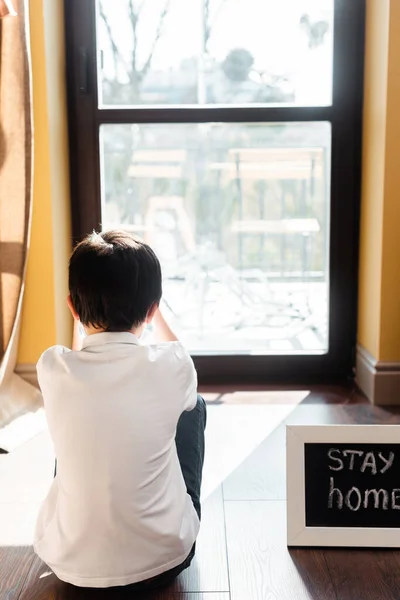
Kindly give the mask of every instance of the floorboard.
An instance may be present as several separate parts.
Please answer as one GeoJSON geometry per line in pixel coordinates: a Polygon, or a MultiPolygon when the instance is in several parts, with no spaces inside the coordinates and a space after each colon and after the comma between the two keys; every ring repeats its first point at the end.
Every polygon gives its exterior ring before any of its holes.
{"type": "Polygon", "coordinates": [[[380,425],[387,424],[396,424],[400,423],[400,407],[380,407],[369,404],[363,405],[348,405],[343,407],[349,419],[353,424],[363,424],[367,425],[372,424],[380,425]]]}
{"type": "Polygon", "coordinates": [[[0,599],[13,600],[17,600],[25,582],[34,559],[34,554],[32,548],[28,547],[10,546],[0,546],[0,599]]]}
{"type": "Polygon", "coordinates": [[[289,552],[286,545],[286,503],[273,501],[226,501],[226,520],[231,596],[232,600],[264,600],[268,599],[279,600],[337,600],[326,563],[322,552],[317,550],[305,550],[289,552]]]}
{"type": "Polygon", "coordinates": [[[223,592],[229,591],[228,572],[226,544],[222,490],[221,485],[202,505],[202,523],[196,546],[196,555],[190,567],[180,575],[176,585],[187,592],[210,592],[214,591],[223,592]]]}
{"type": "Polygon", "coordinates": [[[324,555],[332,580],[338,600],[399,600],[400,596],[400,552],[388,550],[334,550],[325,550],[324,555]]]}

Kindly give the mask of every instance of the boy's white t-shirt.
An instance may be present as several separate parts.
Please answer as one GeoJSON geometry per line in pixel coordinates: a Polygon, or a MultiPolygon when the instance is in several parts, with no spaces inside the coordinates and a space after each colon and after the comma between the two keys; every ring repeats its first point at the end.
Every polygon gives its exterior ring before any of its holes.
{"type": "Polygon", "coordinates": [[[191,358],[179,342],[142,346],[137,337],[128,332],[91,334],[83,341],[83,349],[77,353],[58,345],[48,349],[39,360],[37,371],[57,460],[57,475],[41,508],[36,526],[34,546],[36,552],[61,580],[83,587],[106,587],[124,585],[151,578],[182,563],[190,552],[199,531],[199,521],[183,479],[175,444],[176,427],[182,411],[194,409],[197,397],[197,376],[191,358]]]}

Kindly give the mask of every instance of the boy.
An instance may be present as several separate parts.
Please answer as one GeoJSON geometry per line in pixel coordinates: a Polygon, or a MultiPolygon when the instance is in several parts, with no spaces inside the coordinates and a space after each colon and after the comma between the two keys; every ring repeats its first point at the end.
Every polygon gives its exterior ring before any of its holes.
{"type": "Polygon", "coordinates": [[[60,345],[49,349],[40,358],[37,369],[51,435],[57,458],[57,473],[39,515],[35,535],[35,550],[61,580],[83,587],[110,587],[132,584],[132,589],[145,590],[167,584],[191,563],[199,527],[201,478],[204,454],[205,403],[197,394],[197,378],[192,360],[165,322],[158,308],[162,293],[160,263],[151,248],[122,230],[90,235],[76,247],[70,260],[68,305],[75,320],[81,322],[86,334],[81,351],[70,351],[60,345]],[[159,344],[142,345],[138,339],[149,322],[154,322],[159,344]]]}

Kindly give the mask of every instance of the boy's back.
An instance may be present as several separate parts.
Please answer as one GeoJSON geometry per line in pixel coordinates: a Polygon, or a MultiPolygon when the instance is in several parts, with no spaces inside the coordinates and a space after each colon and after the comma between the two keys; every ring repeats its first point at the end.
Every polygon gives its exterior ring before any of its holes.
{"type": "Polygon", "coordinates": [[[185,486],[177,455],[175,443],[176,424],[183,410],[193,409],[196,403],[196,375],[190,358],[179,343],[144,346],[129,332],[96,334],[86,338],[82,352],[71,352],[60,346],[48,349],[38,364],[38,376],[45,400],[47,416],[57,458],[57,476],[38,520],[35,549],[61,579],[81,586],[96,587],[123,585],[152,577],[183,562],[189,553],[198,532],[199,521],[185,486]]]}
{"type": "MultiPolygon", "coordinates": [[[[189,564],[199,527],[199,509],[195,509],[196,501],[187,493],[189,489],[182,463],[192,452],[186,441],[193,437],[190,426],[202,442],[195,449],[196,465],[187,465],[199,474],[194,486],[199,490],[203,452],[204,414],[198,420],[197,378],[192,360],[179,342],[142,345],[134,332],[141,333],[143,326],[133,326],[130,331],[97,331],[88,319],[82,351],[71,351],[61,346],[52,347],[43,354],[38,364],[38,378],[43,394],[48,423],[57,459],[57,474],[40,512],[35,533],[35,550],[62,580],[84,587],[108,587],[147,581],[189,564]],[[188,426],[181,426],[183,411],[192,411],[188,426]],[[185,446],[177,450],[179,429],[185,446]]],[[[118,237],[109,251],[112,259],[126,241],[123,234],[110,234],[118,237]]],[[[123,278],[118,301],[123,307],[123,278]]],[[[136,249],[127,247],[135,260],[136,249]]],[[[96,298],[86,304],[91,311],[96,298]]],[[[103,262],[103,246],[98,254],[103,262]]]]}

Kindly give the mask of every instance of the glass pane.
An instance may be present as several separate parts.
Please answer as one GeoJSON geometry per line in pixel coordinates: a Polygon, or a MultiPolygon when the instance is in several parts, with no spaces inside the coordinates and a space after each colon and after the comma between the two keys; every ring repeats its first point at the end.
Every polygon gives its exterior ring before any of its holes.
{"type": "Polygon", "coordinates": [[[331,128],[330,123],[102,125],[101,133],[103,194],[102,199],[102,218],[105,229],[123,226],[147,241],[156,251],[163,266],[165,310],[171,323],[192,353],[322,353],[328,350],[328,293],[329,289],[328,256],[330,201],[329,197],[331,128]]]}
{"type": "Polygon", "coordinates": [[[333,34],[333,0],[97,0],[97,26],[100,105],[113,105],[268,104],[285,103],[300,105],[331,105],[332,85],[333,34]]]}

